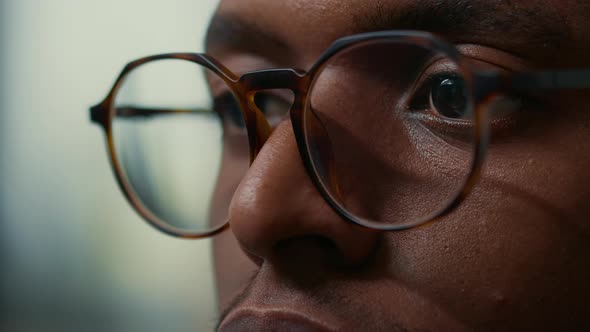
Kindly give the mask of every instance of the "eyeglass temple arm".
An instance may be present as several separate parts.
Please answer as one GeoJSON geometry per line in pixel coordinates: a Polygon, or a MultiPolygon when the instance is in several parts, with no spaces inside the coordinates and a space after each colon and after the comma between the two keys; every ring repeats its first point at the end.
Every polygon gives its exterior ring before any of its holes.
{"type": "Polygon", "coordinates": [[[590,89],[590,69],[584,69],[580,70],[541,71],[516,73],[511,75],[504,75],[497,72],[481,72],[476,74],[474,92],[476,101],[481,101],[492,93],[497,91],[508,92],[523,92],[523,93],[548,90],[577,89],[590,89]]]}
{"type": "MultiPolygon", "coordinates": [[[[125,106],[121,106],[116,108],[116,116],[125,118],[138,117],[143,117],[148,118],[154,116],[164,115],[181,114],[196,114],[203,113],[207,114],[211,113],[211,110],[202,108],[188,109],[181,109],[179,108],[175,109],[167,108],[145,107],[125,106]]],[[[100,123],[102,122],[101,117],[98,116],[103,110],[98,107],[92,107],[91,110],[91,119],[93,122],[100,123]]]]}
{"type": "Polygon", "coordinates": [[[590,89],[590,69],[584,69],[582,70],[541,71],[537,72],[521,73],[516,74],[511,78],[510,83],[512,89],[519,91],[557,90],[562,89],[590,89]]]}
{"type": "Polygon", "coordinates": [[[211,113],[211,110],[198,108],[193,109],[171,108],[144,107],[127,106],[121,106],[116,108],[116,117],[150,117],[160,115],[183,114],[211,113]]]}

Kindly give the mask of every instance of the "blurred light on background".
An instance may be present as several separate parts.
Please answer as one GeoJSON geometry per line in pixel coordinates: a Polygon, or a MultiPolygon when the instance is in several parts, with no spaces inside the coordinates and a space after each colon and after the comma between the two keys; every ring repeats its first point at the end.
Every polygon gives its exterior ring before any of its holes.
{"type": "Polygon", "coordinates": [[[101,100],[126,62],[150,54],[181,51],[194,52],[202,51],[203,37],[209,18],[217,2],[201,0],[147,1],[3,0],[0,4],[0,220],[2,271],[2,318],[0,328],[5,331],[210,331],[217,317],[210,247],[210,241],[185,241],[166,236],[144,223],[125,201],[117,186],[110,169],[102,130],[89,122],[88,107],[101,100]]]}

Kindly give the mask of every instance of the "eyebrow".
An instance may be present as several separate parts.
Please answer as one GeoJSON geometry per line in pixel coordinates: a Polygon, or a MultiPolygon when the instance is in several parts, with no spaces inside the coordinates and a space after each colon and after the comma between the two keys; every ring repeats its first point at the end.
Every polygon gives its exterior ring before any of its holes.
{"type": "Polygon", "coordinates": [[[214,53],[220,50],[238,50],[255,54],[260,54],[264,55],[268,53],[279,54],[288,54],[290,49],[286,42],[281,38],[256,23],[247,21],[241,17],[234,14],[217,14],[212,19],[206,34],[205,43],[205,49],[209,52],[214,53]]]}
{"type": "Polygon", "coordinates": [[[360,32],[365,32],[377,30],[398,29],[422,30],[441,35],[445,38],[455,43],[467,43],[471,42],[495,46],[509,52],[516,53],[520,50],[528,55],[532,52],[539,52],[546,50],[553,53],[567,41],[572,40],[571,32],[563,18],[555,12],[539,6],[521,6],[507,2],[463,0],[417,0],[408,5],[402,6],[391,11],[383,1],[378,2],[376,8],[365,13],[355,16],[354,21],[356,29],[360,32]]]}
{"type": "MultiPolygon", "coordinates": [[[[495,47],[528,58],[544,59],[558,55],[555,50],[560,49],[564,43],[571,40],[571,31],[563,18],[549,8],[530,5],[526,7],[506,2],[463,0],[416,0],[409,4],[392,6],[392,2],[380,1],[366,11],[354,15],[350,29],[347,34],[387,30],[421,30],[437,34],[454,43],[475,43],[495,47]]],[[[208,51],[227,50],[236,50],[256,54],[288,57],[291,53],[290,45],[277,34],[261,25],[236,14],[218,14],[213,17],[207,33],[205,45],[208,51]]]]}

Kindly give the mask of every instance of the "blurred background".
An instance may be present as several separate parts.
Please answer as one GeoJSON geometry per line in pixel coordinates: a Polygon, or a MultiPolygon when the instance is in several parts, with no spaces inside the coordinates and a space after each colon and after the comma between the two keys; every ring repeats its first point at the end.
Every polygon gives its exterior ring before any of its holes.
{"type": "Polygon", "coordinates": [[[144,223],[125,201],[115,182],[109,165],[102,130],[89,122],[88,108],[102,99],[125,63],[132,59],[151,54],[177,51],[202,52],[204,32],[217,0],[178,0],[164,1],[114,0],[92,1],[68,0],[0,0],[0,186],[1,330],[6,331],[210,331],[216,322],[217,314],[209,240],[185,241],[166,236],[144,223]]]}

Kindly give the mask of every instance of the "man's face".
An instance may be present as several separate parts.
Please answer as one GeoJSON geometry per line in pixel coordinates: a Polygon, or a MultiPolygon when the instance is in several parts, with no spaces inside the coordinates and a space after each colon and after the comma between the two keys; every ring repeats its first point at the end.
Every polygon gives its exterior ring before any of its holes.
{"type": "MultiPolygon", "coordinates": [[[[332,211],[313,185],[302,164],[289,120],[278,125],[244,178],[231,167],[221,172],[236,172],[238,176],[225,176],[222,185],[231,188],[240,182],[228,213],[232,229],[215,240],[216,269],[221,308],[225,308],[221,330],[341,330],[345,331],[574,330],[590,329],[590,306],[586,303],[590,293],[590,219],[590,113],[587,106],[588,92],[557,92],[540,100],[542,112],[531,112],[521,134],[490,144],[490,160],[477,187],[457,211],[431,225],[399,232],[376,232],[345,222],[332,211]]],[[[589,6],[573,0],[520,1],[302,0],[285,1],[263,0],[222,0],[215,20],[239,29],[224,32],[226,44],[213,43],[208,52],[236,73],[272,67],[308,68],[336,38],[360,32],[394,29],[425,29],[435,33],[449,30],[442,37],[457,45],[467,56],[491,67],[509,71],[588,67],[590,27],[585,19],[590,13],[589,6]],[[459,32],[447,27],[455,22],[467,25],[459,32]],[[467,20],[462,13],[467,8],[477,15],[467,20]]]]}

